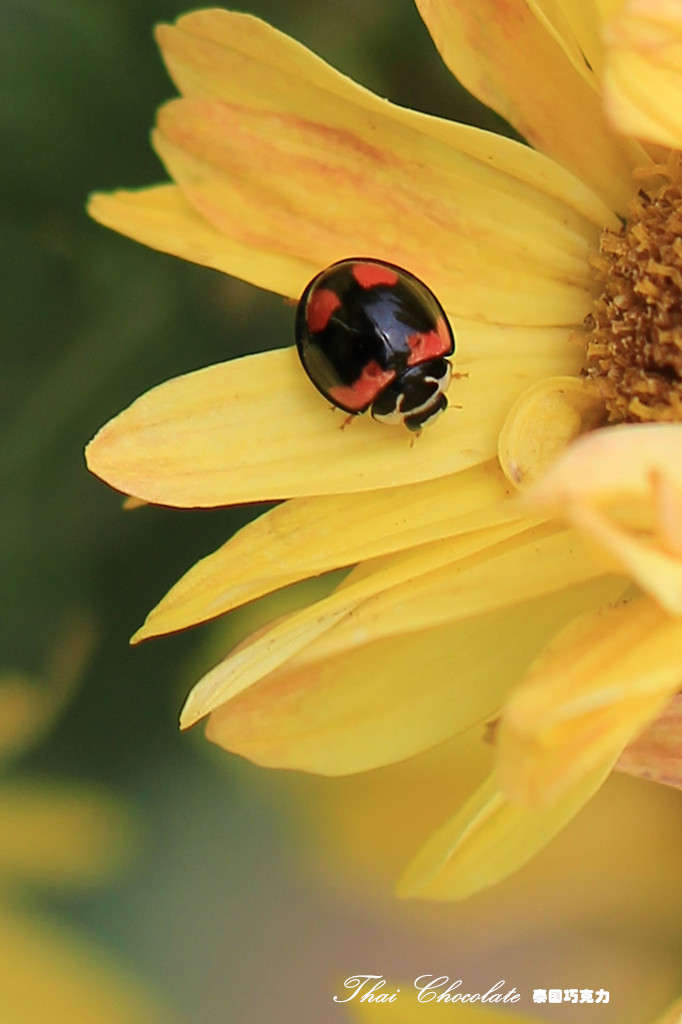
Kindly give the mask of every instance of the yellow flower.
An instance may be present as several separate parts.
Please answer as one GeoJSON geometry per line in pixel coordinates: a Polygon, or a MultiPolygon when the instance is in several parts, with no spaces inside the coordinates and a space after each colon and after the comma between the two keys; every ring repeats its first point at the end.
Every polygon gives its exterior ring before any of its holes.
{"type": "MultiPolygon", "coordinates": [[[[31,1024],[158,1024],[171,1019],[148,993],[123,969],[111,961],[85,937],[28,907],[22,893],[36,885],[56,889],[90,886],[108,877],[128,856],[132,839],[129,819],[118,802],[89,787],[20,779],[15,775],[0,782],[0,1002],[2,1020],[31,1024]]],[[[0,756],[5,764],[28,747],[54,719],[80,673],[91,646],[92,635],[88,625],[73,620],[57,643],[43,677],[37,680],[16,672],[0,671],[0,756]]]]}
{"type": "MultiPolygon", "coordinates": [[[[433,1021],[440,1022],[448,1021],[452,1024],[534,1024],[538,1024],[539,1018],[516,1012],[501,1012],[486,1007],[432,1002],[420,1003],[416,1001],[416,989],[412,991],[410,1000],[410,982],[405,982],[398,986],[394,986],[392,992],[399,986],[401,991],[398,998],[407,991],[408,995],[401,1003],[387,1004],[353,1004],[348,1007],[350,1018],[358,1024],[420,1024],[433,1021]]],[[[679,1024],[682,1020],[682,1000],[679,1000],[655,1020],[654,1024],[679,1024]]]]}
{"type": "MultiPolygon", "coordinates": [[[[512,1012],[501,1012],[493,1008],[440,1002],[418,1002],[413,982],[404,981],[399,984],[388,986],[386,990],[394,992],[399,988],[399,993],[396,1002],[392,1004],[351,1004],[346,1007],[348,1018],[354,1024],[388,1024],[389,1020],[396,1024],[417,1024],[450,1021],[454,1024],[538,1024],[538,1018],[529,1016],[518,1011],[518,1007],[514,1006],[512,1012]]],[[[470,991],[479,991],[475,986],[469,986],[470,991]]],[[[461,992],[468,991],[462,986],[461,992]]]]}
{"type": "MultiPolygon", "coordinates": [[[[216,10],[194,12],[157,31],[164,58],[183,96],[160,109],[154,143],[175,184],[93,198],[90,209],[96,219],[138,240],[295,298],[315,272],[338,259],[361,253],[406,266],[434,288],[456,331],[459,378],[449,413],[411,447],[403,432],[360,420],[345,432],[305,378],[291,348],[207,368],[157,387],[102,429],[88,449],[89,468],[120,490],[141,500],[185,507],[288,498],[190,570],[151,613],[136,640],[188,627],[286,585],[345,566],[357,566],[329,596],[272,624],[236,649],[195,687],[182,714],[185,727],[209,714],[208,738],[261,764],[335,775],[365,770],[413,756],[501,712],[498,769],[420,853],[402,881],[402,892],[437,898],[461,897],[503,878],[551,838],[601,784],[630,740],[659,713],[678,687],[682,640],[679,531],[681,426],[660,422],[679,418],[682,257],[679,242],[679,163],[677,153],[637,140],[636,97],[646,96],[649,122],[671,124],[668,99],[649,87],[659,73],[680,74],[682,63],[673,42],[663,70],[658,46],[629,51],[632,19],[648,17],[653,4],[611,4],[607,35],[593,3],[417,0],[444,60],[471,91],[506,117],[534,147],[393,106],[334,71],[308,51],[253,17],[216,10]],[[577,435],[608,421],[646,421],[602,430],[562,452],[577,435]]],[[[655,32],[672,40],[677,14],[661,2],[655,32]]]]}

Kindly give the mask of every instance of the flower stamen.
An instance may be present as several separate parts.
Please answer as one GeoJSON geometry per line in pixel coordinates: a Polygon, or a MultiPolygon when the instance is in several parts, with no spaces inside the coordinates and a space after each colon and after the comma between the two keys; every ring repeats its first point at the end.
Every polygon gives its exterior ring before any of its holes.
{"type": "Polygon", "coordinates": [[[682,421],[682,178],[678,160],[674,158],[666,169],[666,181],[657,187],[641,188],[630,207],[630,216],[618,233],[607,228],[601,235],[599,254],[592,261],[596,279],[603,288],[583,326],[586,354],[584,374],[605,403],[610,422],[682,421]]]}

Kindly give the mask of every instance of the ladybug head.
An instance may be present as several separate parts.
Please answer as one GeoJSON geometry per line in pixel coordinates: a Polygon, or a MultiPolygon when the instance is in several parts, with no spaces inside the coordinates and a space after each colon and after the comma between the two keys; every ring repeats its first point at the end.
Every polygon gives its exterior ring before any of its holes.
{"type": "Polygon", "coordinates": [[[392,425],[403,423],[410,431],[419,431],[444,411],[448,405],[445,393],[450,382],[451,368],[449,361],[443,358],[429,360],[406,369],[380,393],[371,406],[372,417],[378,421],[392,425]]]}

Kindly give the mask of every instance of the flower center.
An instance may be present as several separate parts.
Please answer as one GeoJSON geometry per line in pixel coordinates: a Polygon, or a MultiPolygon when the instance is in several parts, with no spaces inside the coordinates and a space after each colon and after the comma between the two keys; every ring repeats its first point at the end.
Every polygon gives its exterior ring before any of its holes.
{"type": "Polygon", "coordinates": [[[601,235],[599,255],[593,259],[594,275],[603,290],[582,326],[586,341],[585,376],[604,402],[611,422],[682,421],[682,197],[681,176],[676,166],[664,185],[653,189],[641,189],[630,207],[630,216],[619,232],[607,230],[601,235]]]}

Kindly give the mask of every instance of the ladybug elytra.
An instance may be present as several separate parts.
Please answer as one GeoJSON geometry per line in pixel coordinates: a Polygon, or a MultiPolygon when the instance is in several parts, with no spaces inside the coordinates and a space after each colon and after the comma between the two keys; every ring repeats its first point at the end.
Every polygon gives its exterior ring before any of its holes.
{"type": "Polygon", "coordinates": [[[370,410],[374,419],[388,424],[404,424],[409,430],[418,431],[447,408],[445,393],[451,378],[450,356],[455,348],[454,336],[442,307],[431,291],[415,276],[398,266],[371,258],[351,258],[334,263],[310,281],[299,300],[296,318],[296,345],[304,368],[314,385],[332,404],[353,415],[370,410]]]}

